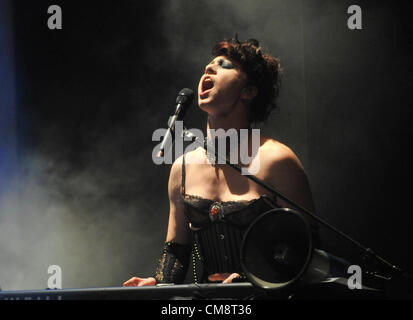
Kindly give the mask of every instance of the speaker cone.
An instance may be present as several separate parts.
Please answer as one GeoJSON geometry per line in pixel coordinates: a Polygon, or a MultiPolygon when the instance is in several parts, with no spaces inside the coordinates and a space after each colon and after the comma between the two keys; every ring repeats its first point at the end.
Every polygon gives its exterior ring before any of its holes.
{"type": "Polygon", "coordinates": [[[313,249],[311,230],[309,223],[300,213],[291,209],[282,208],[268,211],[257,218],[250,226],[247,230],[244,236],[241,247],[241,263],[243,270],[250,281],[254,284],[266,289],[275,289],[285,287],[293,283],[303,275],[312,259],[313,249]]]}

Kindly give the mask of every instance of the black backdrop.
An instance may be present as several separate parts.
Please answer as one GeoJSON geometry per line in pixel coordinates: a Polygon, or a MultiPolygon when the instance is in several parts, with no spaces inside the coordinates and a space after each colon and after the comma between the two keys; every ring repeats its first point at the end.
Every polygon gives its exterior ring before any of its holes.
{"type": "MultiPolygon", "coordinates": [[[[280,107],[262,128],[263,132],[289,145],[302,160],[310,180],[318,215],[397,265],[411,269],[413,261],[410,254],[412,220],[409,208],[411,172],[409,164],[410,109],[408,103],[408,66],[407,24],[409,8],[389,1],[378,1],[355,3],[348,1],[149,1],[42,1],[13,1],[12,11],[15,48],[20,174],[16,187],[18,198],[15,214],[7,220],[13,229],[1,262],[5,265],[0,280],[4,289],[41,288],[45,286],[47,265],[57,264],[62,267],[64,287],[117,286],[133,275],[150,275],[155,265],[166,233],[168,210],[167,187],[169,165],[157,166],[151,160],[152,149],[157,143],[151,140],[153,131],[166,125],[167,118],[173,110],[176,94],[183,87],[196,88],[214,43],[238,33],[240,39],[256,38],[274,55],[280,57],[284,70],[280,107]],[[359,4],[363,11],[363,30],[347,29],[347,7],[352,4],[359,4]],[[52,4],[60,4],[63,14],[63,30],[47,29],[47,7],[52,4]]],[[[354,247],[331,233],[323,230],[327,250],[359,262],[359,255],[354,247]]],[[[186,126],[204,129],[205,115],[194,106],[186,117],[186,126]]]]}

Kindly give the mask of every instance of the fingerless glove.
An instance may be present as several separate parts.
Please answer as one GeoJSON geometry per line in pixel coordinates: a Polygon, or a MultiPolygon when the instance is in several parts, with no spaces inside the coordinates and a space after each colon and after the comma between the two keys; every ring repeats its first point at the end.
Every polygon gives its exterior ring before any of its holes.
{"type": "Polygon", "coordinates": [[[154,278],[156,279],[157,283],[172,283],[176,284],[183,283],[187,272],[190,252],[191,252],[191,245],[184,245],[173,242],[165,242],[164,249],[158,264],[154,278]]]}

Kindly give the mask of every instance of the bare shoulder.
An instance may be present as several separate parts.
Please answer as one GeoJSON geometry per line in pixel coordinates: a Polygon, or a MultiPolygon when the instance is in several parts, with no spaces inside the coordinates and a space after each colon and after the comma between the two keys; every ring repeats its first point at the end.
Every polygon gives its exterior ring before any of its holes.
{"type": "Polygon", "coordinates": [[[170,180],[175,180],[182,172],[183,155],[182,155],[176,159],[173,163],[170,170],[170,180]]]}
{"type": "MultiPolygon", "coordinates": [[[[264,137],[260,148],[261,170],[262,178],[267,182],[277,188],[282,193],[289,198],[309,210],[314,211],[314,205],[308,179],[301,162],[291,148],[280,142],[273,139],[264,137]]],[[[290,205],[279,198],[279,204],[284,207],[290,207],[290,205]]]]}
{"type": "Polygon", "coordinates": [[[261,145],[260,149],[261,159],[265,167],[271,167],[279,165],[281,163],[288,163],[292,168],[295,167],[302,169],[302,165],[300,161],[297,156],[291,148],[281,142],[271,138],[263,136],[261,139],[261,145]]]}
{"type": "Polygon", "coordinates": [[[203,159],[202,156],[202,148],[198,148],[196,149],[188,152],[178,157],[173,163],[170,170],[170,178],[169,180],[171,185],[175,184],[180,185],[181,181],[182,173],[183,162],[185,161],[185,164],[197,163],[203,159]]]}

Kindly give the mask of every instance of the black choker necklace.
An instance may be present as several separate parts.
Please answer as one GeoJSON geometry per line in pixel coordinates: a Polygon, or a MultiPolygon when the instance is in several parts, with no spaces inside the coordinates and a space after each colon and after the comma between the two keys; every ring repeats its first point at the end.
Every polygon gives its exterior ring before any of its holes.
{"type": "Polygon", "coordinates": [[[238,141],[231,149],[231,144],[226,140],[219,140],[219,138],[215,138],[215,145],[212,140],[205,137],[204,140],[204,147],[206,156],[208,160],[213,167],[217,167],[218,161],[217,154],[221,160],[227,160],[232,150],[232,149],[237,148],[238,150],[238,141]],[[226,145],[225,154],[219,154],[219,143],[222,143],[222,141],[225,141],[226,145]]]}
{"type": "MultiPolygon", "coordinates": [[[[242,137],[240,135],[238,131],[237,134],[230,134],[222,136],[215,136],[211,139],[206,136],[203,141],[203,148],[204,146],[206,156],[208,160],[213,167],[216,167],[219,162],[220,164],[223,159],[225,164],[225,160],[228,160],[228,156],[230,155],[233,150],[239,153],[240,146],[243,141],[240,141],[242,137]],[[224,143],[225,149],[225,155],[223,152],[219,153],[220,149],[219,146],[224,143]],[[236,140],[233,144],[234,135],[236,140]],[[216,157],[219,156],[219,158],[216,157]]],[[[249,143],[249,133],[248,135],[247,143],[249,143]]]]}

